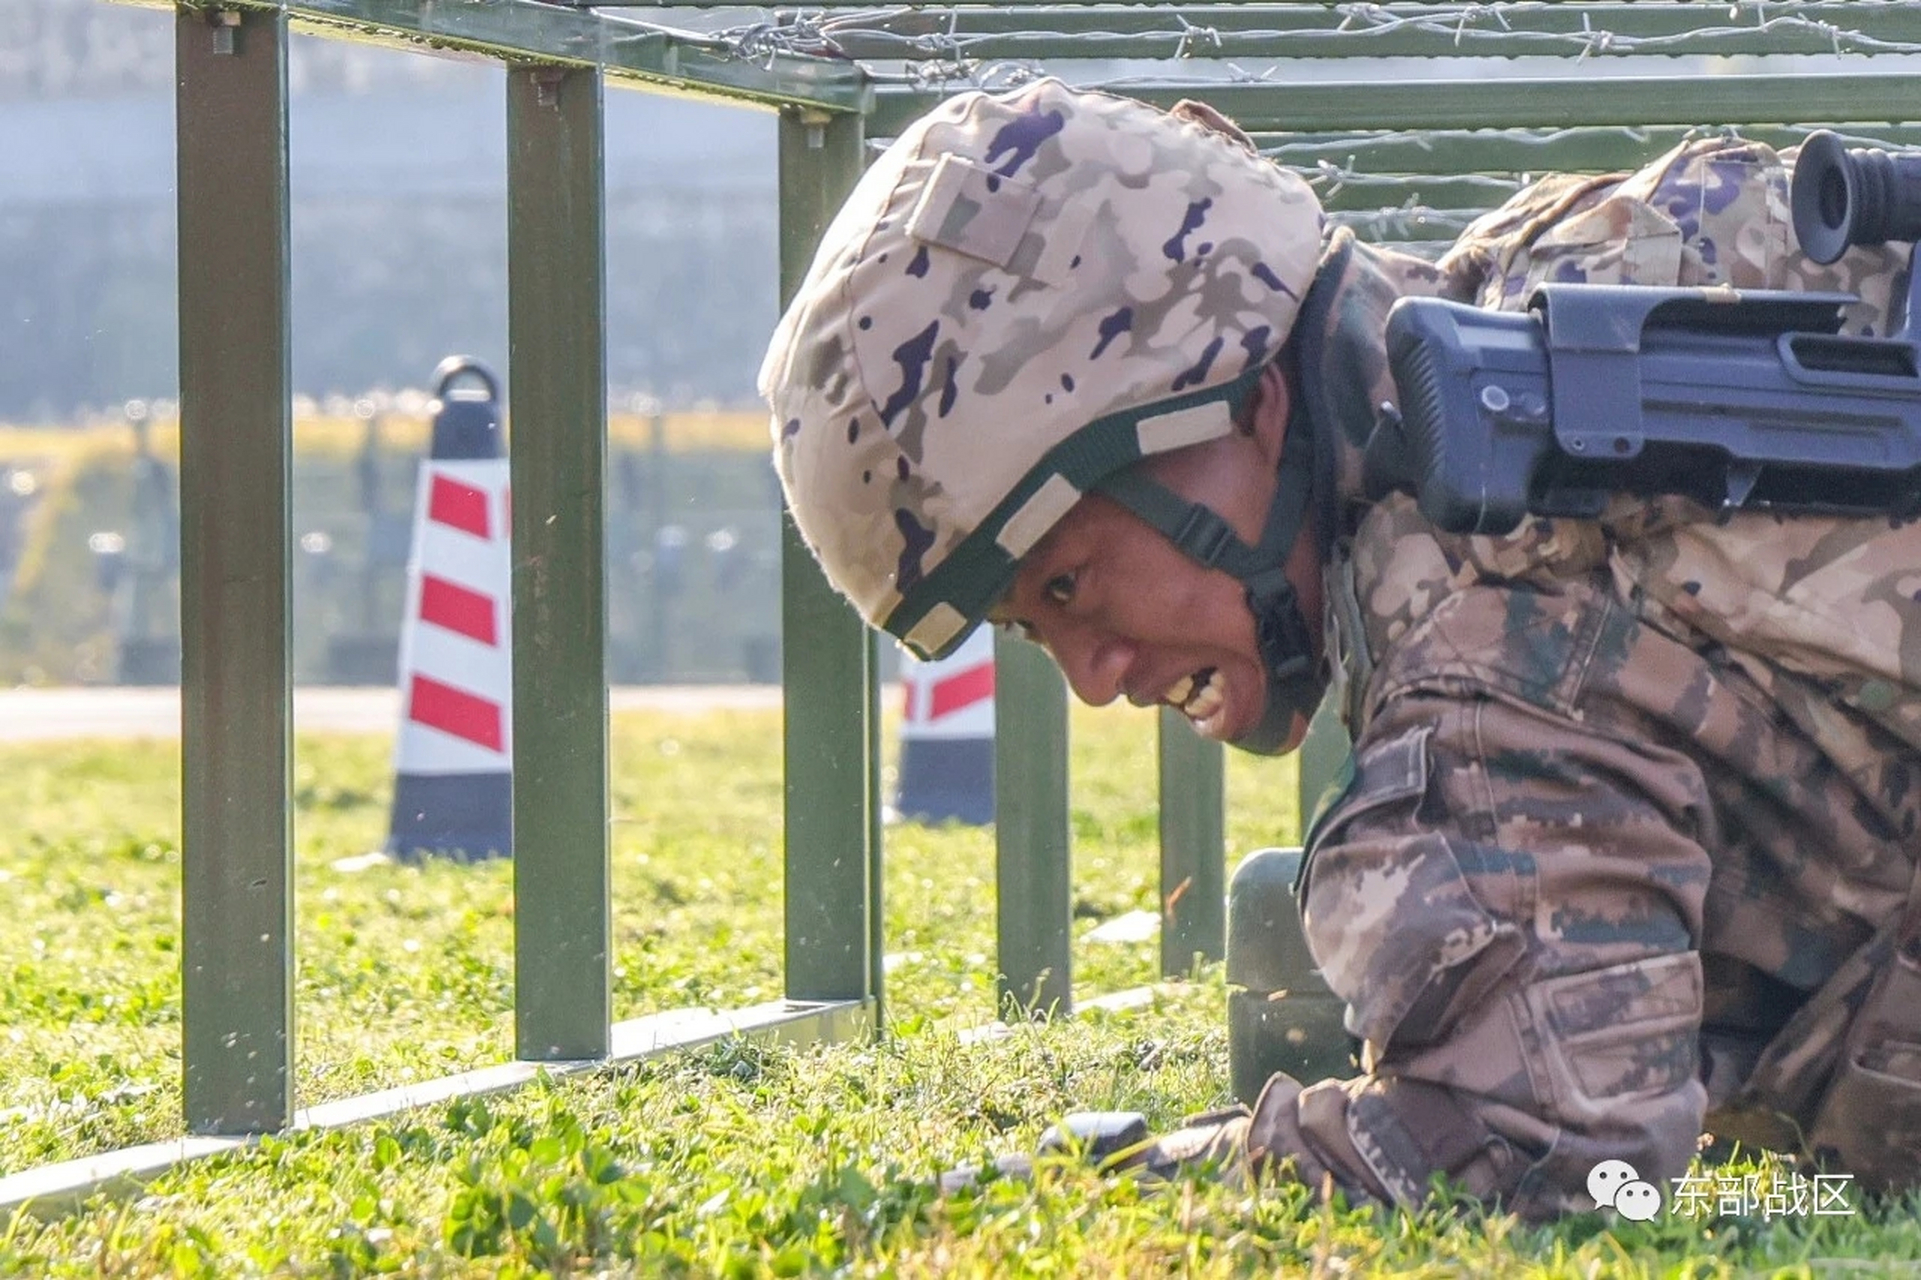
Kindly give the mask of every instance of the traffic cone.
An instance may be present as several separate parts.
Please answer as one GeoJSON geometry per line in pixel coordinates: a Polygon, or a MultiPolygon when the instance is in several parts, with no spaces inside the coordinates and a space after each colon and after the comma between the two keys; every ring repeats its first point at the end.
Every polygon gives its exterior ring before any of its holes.
{"type": "Polygon", "coordinates": [[[436,368],[433,434],[429,458],[420,469],[398,666],[402,711],[395,758],[396,782],[387,854],[408,862],[435,853],[475,859],[511,855],[511,638],[508,464],[502,455],[498,387],[492,375],[472,359],[451,356],[436,368]],[[482,384],[480,388],[452,386],[463,374],[482,384]]]}
{"type": "Polygon", "coordinates": [[[901,817],[924,821],[952,820],[981,826],[994,821],[994,661],[991,628],[980,627],[950,658],[925,663],[908,656],[902,659],[904,710],[900,740],[899,785],[895,809],[901,817]]]}

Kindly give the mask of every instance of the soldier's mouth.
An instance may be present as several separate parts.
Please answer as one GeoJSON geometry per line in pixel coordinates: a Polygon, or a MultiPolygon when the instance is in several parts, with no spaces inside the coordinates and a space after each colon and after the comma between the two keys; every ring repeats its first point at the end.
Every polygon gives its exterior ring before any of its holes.
{"type": "Polygon", "coordinates": [[[1169,688],[1162,696],[1161,701],[1180,710],[1204,735],[1226,707],[1226,682],[1217,668],[1208,667],[1184,677],[1169,688]]]}

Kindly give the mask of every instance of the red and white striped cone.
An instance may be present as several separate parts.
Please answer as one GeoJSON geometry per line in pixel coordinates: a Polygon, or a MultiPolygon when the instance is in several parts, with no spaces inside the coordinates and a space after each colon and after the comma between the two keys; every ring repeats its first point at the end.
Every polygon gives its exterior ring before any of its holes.
{"type": "Polygon", "coordinates": [[[904,818],[925,821],[953,820],[981,826],[994,821],[994,662],[992,629],[982,626],[949,658],[927,663],[903,656],[901,672],[905,705],[900,738],[899,784],[895,810],[904,818]]]}
{"type": "Polygon", "coordinates": [[[508,462],[501,456],[497,384],[473,361],[452,357],[437,369],[433,446],[419,476],[399,663],[402,718],[396,748],[396,782],[387,854],[409,862],[434,853],[475,859],[511,855],[511,638],[508,462]],[[460,374],[475,374],[485,385],[484,395],[449,386],[460,374]]]}

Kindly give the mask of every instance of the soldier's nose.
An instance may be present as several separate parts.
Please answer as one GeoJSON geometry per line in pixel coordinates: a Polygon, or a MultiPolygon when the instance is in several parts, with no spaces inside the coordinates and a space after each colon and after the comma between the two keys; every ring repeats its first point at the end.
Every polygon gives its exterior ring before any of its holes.
{"type": "Polygon", "coordinates": [[[1075,696],[1088,705],[1103,706],[1113,702],[1123,691],[1125,677],[1132,647],[1125,642],[1086,628],[1068,628],[1061,635],[1049,637],[1049,649],[1066,677],[1075,696]]]}

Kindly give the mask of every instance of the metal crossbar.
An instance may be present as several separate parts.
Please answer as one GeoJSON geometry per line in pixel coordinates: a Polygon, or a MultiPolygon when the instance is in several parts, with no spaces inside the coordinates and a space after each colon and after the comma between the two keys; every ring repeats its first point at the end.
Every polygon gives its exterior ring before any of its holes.
{"type": "MultiPolygon", "coordinates": [[[[507,1063],[301,1109],[284,1128],[292,1131],[323,1130],[401,1116],[413,1110],[455,1099],[508,1091],[548,1078],[553,1079],[639,1062],[734,1037],[786,1043],[848,1039],[867,1033],[874,1025],[871,1008],[859,1002],[809,1004],[783,1001],[731,1011],[680,1011],[613,1025],[605,1053],[584,1059],[507,1063]]],[[[258,1139],[257,1132],[231,1136],[195,1136],[140,1145],[0,1176],[0,1211],[10,1216],[22,1207],[43,1218],[75,1210],[97,1194],[134,1194],[145,1181],[187,1162],[245,1149],[258,1139]]]]}
{"type": "MultiPolygon", "coordinates": [[[[1699,77],[1622,75],[1575,86],[1560,78],[1306,82],[1246,81],[1169,83],[1129,78],[1097,82],[1159,106],[1170,107],[1184,98],[1204,97],[1250,131],[1437,128],[1444,129],[1715,124],[1771,124],[1859,116],[1865,86],[1882,109],[1906,112],[1902,104],[1921,104],[1921,75],[1897,73],[1867,77],[1827,73],[1699,77]]],[[[888,137],[946,95],[941,89],[884,91],[868,119],[870,132],[888,137]]]]}
{"type": "MultiPolygon", "coordinates": [[[[772,22],[710,29],[712,38],[722,41],[748,34],[759,49],[835,58],[982,61],[1015,58],[1140,59],[1383,57],[1407,58],[1670,55],[1801,55],[1921,52],[1921,10],[1910,0],[1752,0],[1714,9],[1721,21],[1704,20],[1701,6],[1655,2],[1611,3],[1337,4],[1273,3],[1185,6],[1092,0],[1085,4],[891,6],[836,6],[782,11],[772,22]]],[[[599,0],[593,8],[672,12],[645,0],[599,0]]]]}
{"type": "MultiPolygon", "coordinates": [[[[380,44],[413,51],[472,54],[504,61],[596,68],[612,81],[695,93],[765,106],[811,106],[840,111],[859,111],[866,105],[869,77],[855,65],[755,47],[748,28],[713,36],[696,28],[672,27],[545,0],[221,0],[182,6],[192,12],[279,15],[298,33],[380,44]]],[[[169,7],[163,0],[125,0],[138,6],[169,7]]]]}
{"type": "MultiPolygon", "coordinates": [[[[1603,172],[1633,167],[1701,130],[1693,127],[1605,127],[1550,129],[1464,130],[1393,130],[1370,132],[1255,133],[1263,153],[1283,164],[1350,179],[1370,173],[1445,176],[1556,171],[1603,172]]],[[[1848,146],[1921,146],[1921,126],[1833,124],[1848,146]]],[[[1805,131],[1799,127],[1764,126],[1741,127],[1740,135],[1783,148],[1798,144],[1805,131]]]]}

